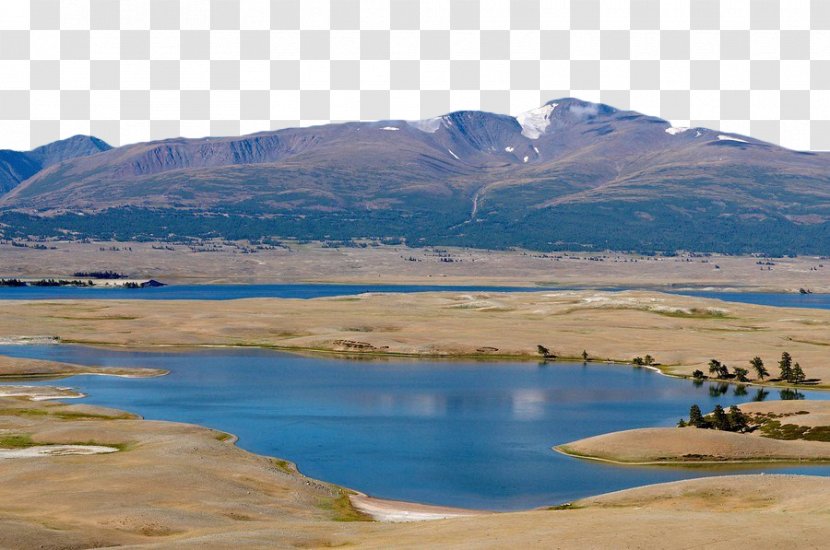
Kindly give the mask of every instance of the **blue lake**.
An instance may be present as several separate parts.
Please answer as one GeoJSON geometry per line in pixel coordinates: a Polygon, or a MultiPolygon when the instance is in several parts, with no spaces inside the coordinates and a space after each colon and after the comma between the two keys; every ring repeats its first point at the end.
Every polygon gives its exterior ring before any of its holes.
{"type": "Polygon", "coordinates": [[[305,299],[330,296],[352,295],[370,292],[389,292],[402,293],[448,291],[475,292],[481,291],[498,292],[522,292],[546,290],[540,287],[414,285],[359,285],[337,284],[313,284],[298,283],[294,284],[211,285],[169,285],[161,287],[139,289],[66,287],[0,287],[0,300],[30,299],[95,299],[224,300],[248,298],[288,298],[305,299]]]}
{"type": "MultiPolygon", "coordinates": [[[[718,403],[724,406],[757,398],[759,388],[745,387],[746,394],[736,394],[736,387],[671,379],[645,369],[609,365],[449,362],[393,360],[356,361],[298,356],[263,350],[220,349],[171,353],[130,352],[66,345],[44,346],[0,346],[0,354],[109,366],[144,366],[170,369],[170,376],[152,379],[125,379],[85,375],[58,381],[89,394],[86,402],[129,410],[148,418],[196,423],[237,434],[240,446],[254,452],[291,459],[307,475],[358,489],[374,496],[437,504],[500,510],[520,509],[561,503],[581,497],[640,485],[702,476],[750,472],[791,472],[830,475],[830,466],[742,468],[619,467],[578,460],[552,452],[551,446],[596,434],[637,427],[674,425],[695,402],[708,412],[718,403]]],[[[804,392],[807,398],[828,399],[830,393],[804,392]]],[[[779,399],[779,391],[769,391],[765,399],[779,399]]]]}
{"type": "MultiPolygon", "coordinates": [[[[399,292],[403,293],[444,291],[463,292],[523,292],[569,290],[564,288],[542,287],[412,285],[361,285],[296,283],[292,284],[222,285],[170,285],[156,288],[134,289],[118,289],[63,287],[0,287],[0,300],[78,299],[219,300],[250,298],[287,298],[306,299],[330,296],[352,295],[369,292],[399,292]]],[[[687,291],[677,292],[672,289],[672,293],[763,305],[828,309],[830,305],[830,294],[762,293],[747,292],[687,291]]]]}

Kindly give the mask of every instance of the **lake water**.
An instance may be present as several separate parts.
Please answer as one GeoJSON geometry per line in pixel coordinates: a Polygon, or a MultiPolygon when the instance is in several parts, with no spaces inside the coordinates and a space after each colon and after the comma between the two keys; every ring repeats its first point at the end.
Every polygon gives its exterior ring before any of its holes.
{"type": "MultiPolygon", "coordinates": [[[[86,402],[128,410],[149,418],[196,423],[237,434],[240,447],[258,453],[290,459],[307,475],[361,490],[374,496],[436,504],[499,510],[521,509],[570,501],[576,498],[635,486],[701,476],[748,472],[792,472],[830,475],[830,467],[703,468],[621,467],[579,460],[552,452],[551,446],[589,436],[629,428],[674,425],[695,402],[708,412],[718,403],[725,407],[756,398],[759,389],[748,387],[745,395],[736,395],[736,387],[671,379],[645,369],[609,365],[449,362],[393,360],[354,361],[298,356],[263,350],[220,349],[177,353],[128,352],[67,345],[0,346],[0,354],[100,365],[157,367],[172,370],[169,376],[152,379],[125,379],[82,375],[57,382],[90,394],[86,402]]],[[[830,394],[804,391],[807,398],[826,399],[830,394]]],[[[766,399],[779,399],[779,391],[769,391],[766,399]]]]}
{"type": "Polygon", "coordinates": [[[90,299],[223,300],[250,298],[288,298],[305,299],[330,296],[352,295],[370,292],[388,292],[403,293],[449,291],[472,292],[522,292],[547,290],[541,287],[477,286],[410,285],[358,285],[336,284],[312,284],[298,283],[294,284],[213,285],[169,285],[161,287],[139,289],[72,287],[0,287],[0,300],[31,299],[90,299]]]}
{"type": "MultiPolygon", "coordinates": [[[[416,285],[355,285],[298,283],[294,284],[225,285],[170,285],[156,288],[134,289],[81,288],[71,287],[0,287],[0,300],[33,299],[101,299],[223,300],[247,298],[289,298],[306,299],[330,296],[352,295],[369,292],[398,292],[403,293],[449,291],[456,292],[523,292],[569,290],[563,288],[539,287],[416,285]]],[[[678,294],[773,306],[830,309],[830,294],[760,293],[750,293],[695,291],[673,292],[678,294]]]]}

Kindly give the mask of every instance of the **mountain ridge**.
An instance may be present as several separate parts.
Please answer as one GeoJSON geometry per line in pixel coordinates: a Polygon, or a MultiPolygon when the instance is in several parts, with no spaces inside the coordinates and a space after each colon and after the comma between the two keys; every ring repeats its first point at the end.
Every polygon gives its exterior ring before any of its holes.
{"type": "MultiPolygon", "coordinates": [[[[701,128],[675,128],[664,119],[571,98],[561,98],[516,117],[476,111],[459,111],[421,121],[351,122],[219,138],[180,138],[128,145],[51,164],[0,197],[4,217],[14,214],[62,215],[85,214],[86,227],[74,220],[62,229],[85,235],[131,237],[122,231],[90,227],[99,219],[132,227],[133,237],[161,238],[158,216],[168,219],[175,213],[192,219],[192,230],[175,223],[177,236],[229,236],[219,223],[213,230],[205,219],[218,215],[229,216],[248,229],[235,236],[347,240],[357,238],[402,239],[411,244],[454,244],[483,247],[604,248],[762,252],[778,249],[824,251],[830,248],[830,155],[789,150],[745,136],[701,128]]],[[[18,217],[18,223],[41,227],[45,224],[18,217]]]]}
{"type": "Polygon", "coordinates": [[[47,144],[26,152],[7,150],[0,150],[0,193],[5,193],[44,169],[63,161],[85,156],[112,149],[107,143],[93,136],[76,135],[69,138],[47,144]]]}

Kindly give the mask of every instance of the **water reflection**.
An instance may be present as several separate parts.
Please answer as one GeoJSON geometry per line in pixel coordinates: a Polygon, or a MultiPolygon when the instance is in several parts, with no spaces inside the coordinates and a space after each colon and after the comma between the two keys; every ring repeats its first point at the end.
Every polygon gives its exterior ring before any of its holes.
{"type": "Polygon", "coordinates": [[[710,397],[716,398],[724,395],[728,392],[730,387],[728,383],[719,383],[715,384],[709,384],[709,393],[710,397]]]}
{"type": "Polygon", "coordinates": [[[765,400],[769,395],[770,392],[762,388],[758,388],[752,400],[756,402],[761,402],[765,400]]]}
{"type": "Polygon", "coordinates": [[[779,395],[781,400],[800,400],[805,399],[805,395],[796,389],[789,388],[785,388],[779,391],[779,395]]]}

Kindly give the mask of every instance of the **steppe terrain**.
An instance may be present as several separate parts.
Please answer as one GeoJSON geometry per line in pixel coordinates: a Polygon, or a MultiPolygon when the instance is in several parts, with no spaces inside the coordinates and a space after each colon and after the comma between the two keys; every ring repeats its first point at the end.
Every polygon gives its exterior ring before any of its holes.
{"type": "Polygon", "coordinates": [[[707,372],[706,363],[714,357],[732,367],[748,367],[748,361],[758,354],[775,376],[775,361],[787,350],[804,369],[810,386],[830,386],[830,310],[777,308],[642,291],[611,292],[593,291],[548,291],[530,293],[448,292],[406,294],[382,293],[306,300],[288,299],[250,299],[226,301],[69,300],[0,302],[0,337],[57,336],[65,342],[145,348],[157,347],[240,346],[266,347],[291,351],[426,357],[462,357],[538,359],[537,345],[543,345],[562,358],[579,358],[584,349],[592,360],[626,362],[637,356],[653,355],[664,373],[688,376],[697,368],[707,372]]]}
{"type": "Polygon", "coordinates": [[[688,426],[681,428],[649,428],[628,430],[596,436],[557,446],[555,450],[574,457],[620,464],[655,465],[694,463],[797,463],[801,462],[830,463],[830,445],[825,427],[830,426],[830,401],[816,401],[790,400],[741,404],[740,410],[756,421],[751,431],[747,433],[702,429],[688,426]],[[765,431],[757,421],[758,417],[774,421],[777,426],[765,431]],[[816,428],[821,430],[807,437],[799,433],[802,428],[806,431],[816,428]]]}
{"type": "Polygon", "coordinates": [[[0,245],[0,271],[3,277],[61,278],[80,271],[114,270],[137,279],[157,279],[167,283],[198,284],[230,284],[311,282],[385,284],[483,285],[601,288],[709,288],[785,292],[798,292],[800,288],[817,292],[830,292],[830,259],[804,256],[793,258],[764,258],[748,256],[718,256],[683,255],[675,257],[646,256],[607,252],[585,253],[537,253],[521,251],[491,251],[457,248],[410,248],[402,246],[332,247],[286,241],[284,247],[251,244],[246,242],[206,241],[193,244],[117,242],[14,242],[28,246],[14,246],[7,240],[0,245]]]}

